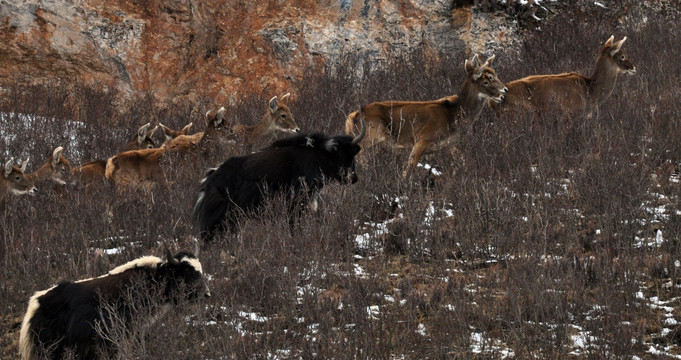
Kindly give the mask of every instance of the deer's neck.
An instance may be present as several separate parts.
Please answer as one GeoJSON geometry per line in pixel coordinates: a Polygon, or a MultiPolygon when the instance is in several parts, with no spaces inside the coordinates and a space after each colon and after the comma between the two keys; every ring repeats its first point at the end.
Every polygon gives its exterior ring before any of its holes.
{"type": "Polygon", "coordinates": [[[205,151],[211,147],[217,141],[215,140],[217,136],[216,131],[218,131],[213,128],[207,128],[199,140],[196,144],[196,148],[197,147],[203,151],[205,151]]]}
{"type": "Polygon", "coordinates": [[[29,174],[28,176],[34,183],[41,182],[45,181],[50,179],[53,171],[49,163],[47,163],[43,165],[43,166],[33,173],[29,174]]]}
{"type": "Polygon", "coordinates": [[[472,83],[468,80],[466,80],[459,95],[460,106],[459,113],[459,117],[469,120],[473,120],[477,119],[483,108],[485,103],[486,103],[485,99],[481,98],[472,83]]]}
{"type": "Polygon", "coordinates": [[[591,101],[596,104],[600,103],[607,99],[611,94],[615,87],[618,73],[617,68],[609,64],[607,60],[603,59],[600,55],[596,63],[595,69],[590,79],[589,86],[589,90],[591,97],[591,101]]]}
{"type": "Polygon", "coordinates": [[[247,137],[249,141],[255,141],[260,138],[266,136],[274,132],[273,123],[271,115],[267,112],[262,118],[256,125],[250,127],[250,131],[247,130],[247,137]]]}

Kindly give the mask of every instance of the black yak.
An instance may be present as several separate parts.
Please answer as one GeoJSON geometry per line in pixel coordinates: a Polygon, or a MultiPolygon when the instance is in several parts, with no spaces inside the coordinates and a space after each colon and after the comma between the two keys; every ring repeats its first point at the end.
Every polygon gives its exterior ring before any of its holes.
{"type": "Polygon", "coordinates": [[[229,158],[216,169],[209,170],[201,186],[195,202],[193,215],[196,232],[204,239],[209,240],[221,229],[226,220],[228,229],[235,227],[238,214],[250,214],[261,205],[265,197],[277,194],[285,194],[293,206],[303,196],[313,199],[312,207],[316,209],[316,195],[328,180],[335,180],[344,183],[357,181],[354,158],[360,150],[359,143],[367,131],[364,125],[359,135],[355,138],[345,135],[330,137],[320,133],[294,136],[277,141],[261,151],[248,155],[229,158]]]}
{"type": "Polygon", "coordinates": [[[31,298],[20,330],[20,352],[23,359],[61,359],[69,350],[74,352],[79,359],[94,359],[102,357],[111,351],[116,351],[116,344],[111,342],[110,330],[120,323],[128,331],[143,309],[150,318],[140,320],[147,326],[151,325],[155,319],[172,305],[184,299],[192,300],[200,295],[211,296],[205,283],[201,264],[193,253],[181,252],[174,257],[166,247],[166,260],[151,255],[142,257],[115,268],[105,275],[96,278],[76,281],[64,281],[49,289],[36,292],[31,298]]]}

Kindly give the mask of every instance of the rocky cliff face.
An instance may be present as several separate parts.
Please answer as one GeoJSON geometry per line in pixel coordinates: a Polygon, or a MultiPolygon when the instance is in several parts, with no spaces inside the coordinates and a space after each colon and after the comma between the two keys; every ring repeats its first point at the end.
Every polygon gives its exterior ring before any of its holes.
{"type": "Polygon", "coordinates": [[[262,94],[266,97],[289,91],[291,80],[298,78],[311,66],[317,68],[336,61],[346,54],[357,54],[376,67],[395,55],[408,52],[423,44],[447,53],[492,52],[495,46],[510,41],[517,30],[516,22],[488,13],[472,11],[470,6],[457,6],[456,2],[441,0],[329,0],[313,1],[295,0],[283,1],[213,0],[2,0],[0,8],[0,78],[0,82],[19,78],[31,81],[50,79],[114,88],[130,97],[151,92],[160,103],[209,96],[222,103],[229,103],[246,94],[262,94]]]}

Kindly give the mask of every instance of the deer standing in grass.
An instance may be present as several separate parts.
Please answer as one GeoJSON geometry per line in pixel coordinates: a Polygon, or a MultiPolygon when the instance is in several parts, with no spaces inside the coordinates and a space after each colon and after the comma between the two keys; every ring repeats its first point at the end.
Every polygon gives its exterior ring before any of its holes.
{"type": "Polygon", "coordinates": [[[176,138],[180,136],[185,136],[189,135],[190,130],[193,125],[193,122],[186,125],[180,130],[175,130],[168,127],[160,123],[159,124],[163,132],[165,140],[160,147],[164,148],[170,146],[171,141],[176,138]]]}
{"type": "Polygon", "coordinates": [[[499,110],[511,109],[517,111],[546,111],[551,110],[570,115],[578,114],[584,112],[587,118],[592,118],[594,114],[598,116],[598,106],[608,98],[614,90],[619,73],[635,74],[636,70],[634,65],[629,61],[621,49],[626,37],[614,43],[614,36],[611,36],[602,47],[591,76],[587,77],[574,72],[548,75],[535,75],[512,81],[506,84],[508,91],[502,103],[489,102],[490,107],[499,110]]]}
{"type": "Polygon", "coordinates": [[[252,145],[262,141],[269,141],[277,131],[288,133],[299,133],[300,129],[294,119],[288,106],[288,101],[291,94],[287,93],[278,100],[276,96],[271,99],[268,104],[268,111],[255,126],[239,124],[233,126],[233,130],[239,135],[245,145],[252,145]]]}
{"type": "Polygon", "coordinates": [[[371,103],[360,110],[350,114],[346,121],[346,134],[354,134],[360,123],[360,118],[365,118],[367,126],[366,142],[376,144],[388,141],[397,148],[412,148],[406,169],[403,173],[404,178],[415,168],[425,151],[434,151],[457,142],[461,133],[470,128],[478,117],[487,101],[501,102],[507,90],[490,65],[494,57],[493,55],[482,64],[477,54],[471,60],[465,60],[466,77],[459,94],[429,101],[387,101],[371,103]]]}
{"type": "MultiPolygon", "coordinates": [[[[268,140],[278,131],[290,133],[297,133],[301,131],[294,119],[288,106],[289,92],[279,99],[275,95],[268,103],[268,110],[256,125],[246,125],[238,124],[233,126],[232,129],[241,139],[241,141],[246,147],[264,140],[268,140]]],[[[196,144],[201,138],[204,133],[200,132],[192,135],[182,135],[178,136],[169,142],[165,147],[173,147],[183,143],[189,143],[196,144]]]]}
{"type": "MultiPolygon", "coordinates": [[[[71,169],[74,176],[87,188],[103,184],[105,180],[105,171],[107,160],[103,159],[98,159],[86,163],[78,167],[75,167],[71,169]]],[[[147,123],[139,128],[136,135],[124,146],[124,151],[147,149],[155,148],[155,143],[151,137],[158,127],[153,128],[149,132],[150,123],[147,123]]]]}
{"type": "Polygon", "coordinates": [[[12,165],[14,160],[12,157],[4,166],[2,170],[2,176],[0,179],[0,208],[4,203],[6,197],[10,195],[15,195],[34,194],[37,190],[32,180],[24,173],[28,162],[28,159],[23,162],[20,166],[16,166],[12,165]]]}
{"type": "Polygon", "coordinates": [[[68,160],[62,155],[63,147],[60,146],[54,149],[51,157],[39,169],[32,173],[26,175],[33,183],[38,185],[46,183],[52,183],[54,189],[58,192],[64,191],[64,186],[72,184],[75,182],[75,178],[71,170],[71,166],[68,160]]]}
{"type": "Polygon", "coordinates": [[[147,149],[156,147],[155,141],[151,138],[154,133],[158,128],[158,126],[154,127],[153,129],[149,130],[151,124],[147,123],[139,128],[137,134],[125,145],[124,151],[130,150],[147,149]]]}
{"type": "Polygon", "coordinates": [[[200,158],[196,156],[209,157],[213,154],[222,152],[230,144],[235,143],[235,134],[224,122],[225,109],[224,107],[215,112],[211,110],[206,113],[206,118],[208,125],[200,140],[196,143],[185,142],[176,144],[171,147],[163,148],[127,151],[111,157],[106,163],[105,177],[117,186],[119,191],[123,191],[129,188],[138,188],[149,189],[158,184],[166,181],[165,169],[175,165],[182,166],[190,166],[200,158]]]}

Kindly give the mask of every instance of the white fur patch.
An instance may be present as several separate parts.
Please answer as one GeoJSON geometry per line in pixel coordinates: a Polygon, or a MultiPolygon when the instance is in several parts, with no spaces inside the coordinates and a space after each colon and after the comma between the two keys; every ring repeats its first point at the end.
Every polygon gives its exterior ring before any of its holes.
{"type": "Polygon", "coordinates": [[[137,267],[147,267],[156,268],[159,264],[163,262],[161,259],[155,256],[146,256],[139,258],[119,266],[110,271],[109,271],[108,275],[112,275],[119,274],[127,270],[137,267]]]}
{"type": "Polygon", "coordinates": [[[54,288],[54,287],[48,288],[50,289],[35,292],[33,296],[30,298],[27,311],[23,319],[20,332],[19,349],[22,359],[32,359],[35,357],[33,343],[29,335],[30,327],[30,321],[39,307],[38,298],[42,296],[54,288]]]}
{"type": "Polygon", "coordinates": [[[308,147],[312,147],[314,146],[313,142],[314,142],[312,138],[308,137],[306,137],[306,146],[308,147]]]}
{"type": "Polygon", "coordinates": [[[19,191],[21,190],[12,189],[10,190],[11,194],[16,195],[23,195],[29,193],[29,191],[27,190],[19,191]]]}
{"type": "Polygon", "coordinates": [[[336,141],[331,139],[332,140],[328,140],[324,145],[326,151],[334,151],[337,149],[337,145],[338,145],[336,141]]]}
{"type": "Polygon", "coordinates": [[[205,192],[201,191],[198,195],[195,203],[194,208],[195,211],[202,202],[205,196],[205,192]]]}
{"type": "Polygon", "coordinates": [[[198,259],[194,258],[184,257],[179,261],[184,262],[185,262],[189,264],[200,273],[203,274],[202,267],[202,266],[198,259]]]}

